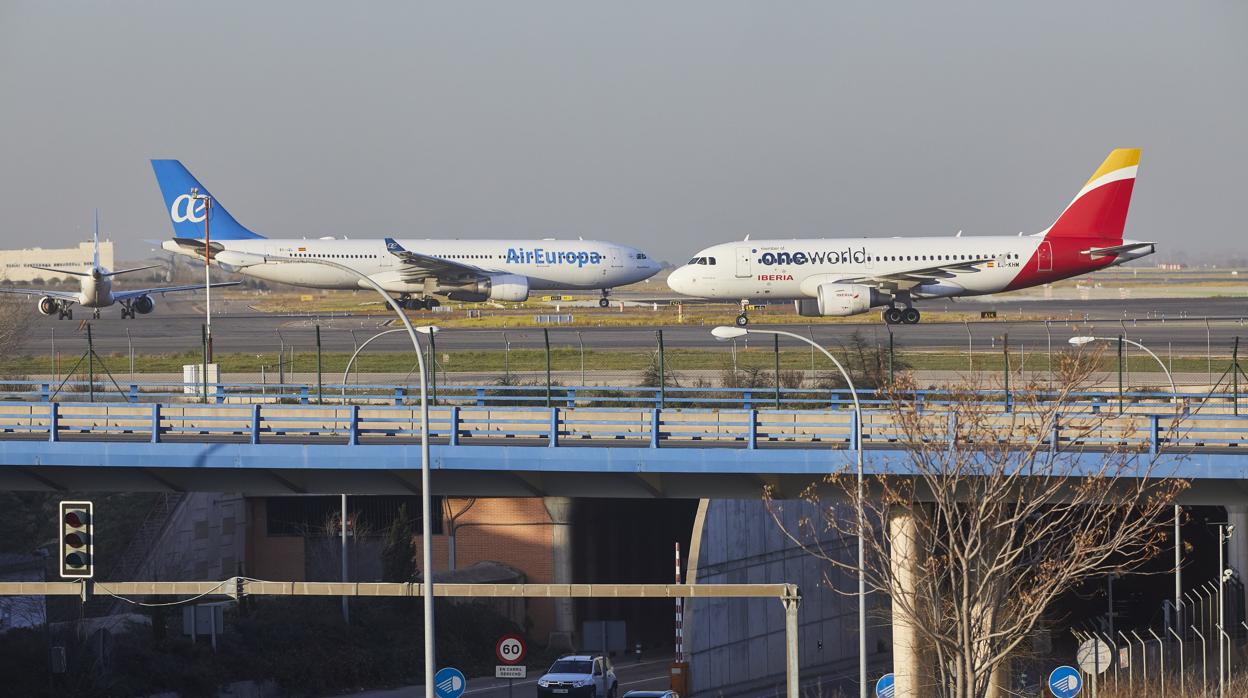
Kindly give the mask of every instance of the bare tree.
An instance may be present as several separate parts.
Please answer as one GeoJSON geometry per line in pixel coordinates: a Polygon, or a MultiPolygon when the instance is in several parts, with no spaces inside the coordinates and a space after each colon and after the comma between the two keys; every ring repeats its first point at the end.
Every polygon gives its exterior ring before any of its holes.
{"type": "Polygon", "coordinates": [[[31,314],[28,308],[21,302],[8,298],[0,299],[0,357],[10,357],[20,350],[24,341],[28,337],[31,321],[31,314]]]}
{"type": "MultiPolygon", "coordinates": [[[[867,545],[865,573],[870,589],[888,594],[892,605],[894,639],[915,648],[921,664],[907,679],[918,694],[967,698],[986,695],[992,675],[1020,649],[1056,599],[1089,578],[1133,570],[1162,550],[1173,501],[1188,484],[1159,471],[1159,459],[1139,436],[1146,421],[1080,405],[1073,394],[1086,384],[1096,361],[1074,354],[1059,362],[1056,397],[1042,401],[1040,384],[1026,386],[1016,392],[1014,410],[1004,414],[1001,404],[986,406],[967,388],[950,390],[948,408],[923,407],[905,399],[913,387],[908,377],[898,377],[888,418],[868,427],[869,439],[891,438],[905,445],[906,456],[890,470],[907,474],[870,477],[861,528],[867,545]],[[1061,419],[1063,440],[1051,438],[1061,419]]],[[[848,537],[859,535],[858,516],[844,501],[855,501],[855,473],[843,470],[810,487],[803,496],[818,511],[785,534],[844,575],[824,574],[829,585],[835,577],[856,579],[858,565],[815,543],[830,530],[848,537]]],[[[776,523],[782,503],[768,498],[776,523]]]]}

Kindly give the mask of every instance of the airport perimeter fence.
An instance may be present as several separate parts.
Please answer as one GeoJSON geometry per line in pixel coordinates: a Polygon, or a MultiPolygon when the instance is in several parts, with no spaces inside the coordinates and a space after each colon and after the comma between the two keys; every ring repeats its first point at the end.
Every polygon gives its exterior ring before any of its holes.
{"type": "Polygon", "coordinates": [[[1217,580],[1209,581],[1184,594],[1178,613],[1172,600],[1164,602],[1146,626],[1126,628],[1114,625],[1107,614],[1074,627],[1071,632],[1078,648],[1073,665],[1080,666],[1085,675],[1085,686],[1097,685],[1097,692],[1115,696],[1165,695],[1184,696],[1246,695],[1243,691],[1248,688],[1248,620],[1245,616],[1243,581],[1236,576],[1225,580],[1220,591],[1217,580]]]}
{"type": "MultiPolygon", "coordinates": [[[[726,388],[772,392],[773,402],[783,405],[786,390],[825,391],[845,387],[839,372],[816,348],[790,338],[759,334],[720,343],[711,338],[710,327],[676,327],[657,329],[603,327],[597,328],[447,329],[421,339],[434,385],[475,385],[553,390],[562,388],[651,387],[663,390],[726,388]]],[[[910,371],[925,389],[963,383],[1006,392],[1027,384],[1048,386],[1068,347],[1066,337],[1090,331],[1106,338],[1098,388],[1124,394],[1169,388],[1162,364],[1172,371],[1182,392],[1226,396],[1234,405],[1247,379],[1238,356],[1239,320],[1201,321],[1178,331],[1184,342],[1176,353],[1172,342],[1152,348],[1162,363],[1127,342],[1116,347],[1115,336],[1137,337],[1140,325],[1121,322],[1098,328],[1076,323],[1031,323],[1013,334],[997,323],[964,323],[962,346],[951,345],[948,326],[935,338],[884,326],[811,325],[787,328],[832,351],[848,369],[859,389],[888,387],[902,371],[910,371]]],[[[331,319],[324,325],[311,319],[273,331],[241,332],[239,324],[215,330],[214,347],[221,383],[263,386],[263,392],[297,398],[299,386],[361,386],[398,385],[414,389],[419,379],[408,336],[400,328],[352,319],[331,319]]],[[[49,353],[13,355],[0,359],[0,378],[99,383],[101,392],[117,391],[122,384],[181,381],[185,367],[203,364],[204,354],[200,337],[151,336],[98,330],[90,346],[81,334],[55,336],[43,348],[49,353]]]]}

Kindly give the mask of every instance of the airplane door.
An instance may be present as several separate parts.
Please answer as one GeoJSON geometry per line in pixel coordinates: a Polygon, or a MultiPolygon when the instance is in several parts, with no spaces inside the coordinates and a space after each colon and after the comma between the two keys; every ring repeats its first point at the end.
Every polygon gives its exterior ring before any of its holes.
{"type": "Polygon", "coordinates": [[[1051,272],[1053,268],[1053,254],[1050,241],[1046,240],[1040,242],[1037,252],[1037,272],[1051,272]]]}
{"type": "Polygon", "coordinates": [[[736,270],[735,274],[737,278],[747,278],[752,276],[751,264],[752,252],[750,247],[738,247],[736,250],[736,270]]]}

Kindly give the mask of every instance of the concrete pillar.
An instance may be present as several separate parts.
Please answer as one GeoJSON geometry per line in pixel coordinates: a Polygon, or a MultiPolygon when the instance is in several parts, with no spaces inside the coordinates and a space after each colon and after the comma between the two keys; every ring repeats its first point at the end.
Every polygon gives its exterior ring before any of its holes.
{"type": "MultiPolygon", "coordinates": [[[[1248,505],[1228,505],[1226,509],[1228,522],[1234,526],[1234,530],[1227,544],[1227,565],[1236,571],[1241,581],[1245,582],[1245,589],[1248,593],[1248,505]]],[[[1240,604],[1248,603],[1248,597],[1235,600],[1240,604]]],[[[1232,611],[1227,610],[1229,618],[1232,611]]],[[[1248,605],[1244,605],[1243,608],[1248,608],[1248,605]]]]}
{"type": "MultiPolygon", "coordinates": [[[[930,681],[928,672],[924,671],[921,641],[913,619],[901,609],[897,602],[891,605],[893,656],[893,672],[895,676],[895,698],[919,698],[930,693],[930,681]]],[[[892,593],[896,595],[915,594],[920,573],[920,547],[917,540],[918,533],[914,507],[895,507],[890,513],[889,525],[890,547],[890,565],[894,586],[892,593]]]]}
{"type": "MultiPolygon", "coordinates": [[[[542,500],[550,516],[552,525],[551,547],[553,562],[553,584],[572,584],[572,548],[571,521],[572,499],[562,497],[547,497],[542,500]]],[[[552,647],[575,648],[574,639],[575,623],[573,598],[556,598],[552,600],[554,605],[554,628],[549,639],[549,643],[552,647]]]]}
{"type": "Polygon", "coordinates": [[[988,688],[984,698],[1007,698],[1014,695],[1011,685],[1012,681],[1012,665],[1008,659],[1003,662],[991,673],[988,688]]]}

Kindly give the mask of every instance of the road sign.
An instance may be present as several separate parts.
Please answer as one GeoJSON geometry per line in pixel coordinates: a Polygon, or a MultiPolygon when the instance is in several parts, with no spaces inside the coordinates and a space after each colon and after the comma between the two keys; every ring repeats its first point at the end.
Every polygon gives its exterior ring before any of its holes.
{"type": "Polygon", "coordinates": [[[523,679],[527,678],[527,667],[514,665],[496,665],[496,669],[495,678],[518,679],[523,679]]]}
{"type": "Polygon", "coordinates": [[[893,698],[895,691],[895,678],[893,673],[888,673],[878,680],[875,687],[875,693],[878,698],[893,698]]]}
{"type": "Polygon", "coordinates": [[[435,695],[439,698],[460,698],[465,692],[467,684],[464,674],[457,669],[448,667],[442,669],[437,672],[434,679],[435,695]]]}
{"type": "Polygon", "coordinates": [[[524,659],[526,652],[525,644],[522,638],[516,635],[509,634],[502,637],[496,642],[496,656],[499,662],[503,664],[512,665],[517,664],[524,659]]]}
{"type": "Polygon", "coordinates": [[[1109,644],[1098,638],[1090,638],[1080,644],[1077,651],[1077,662],[1080,668],[1084,673],[1091,674],[1103,673],[1111,666],[1113,657],[1113,652],[1109,644]]]}
{"type": "Polygon", "coordinates": [[[1048,679],[1048,688],[1055,698],[1073,698],[1081,692],[1083,682],[1082,677],[1078,670],[1069,666],[1060,666],[1052,671],[1048,679]]]}

